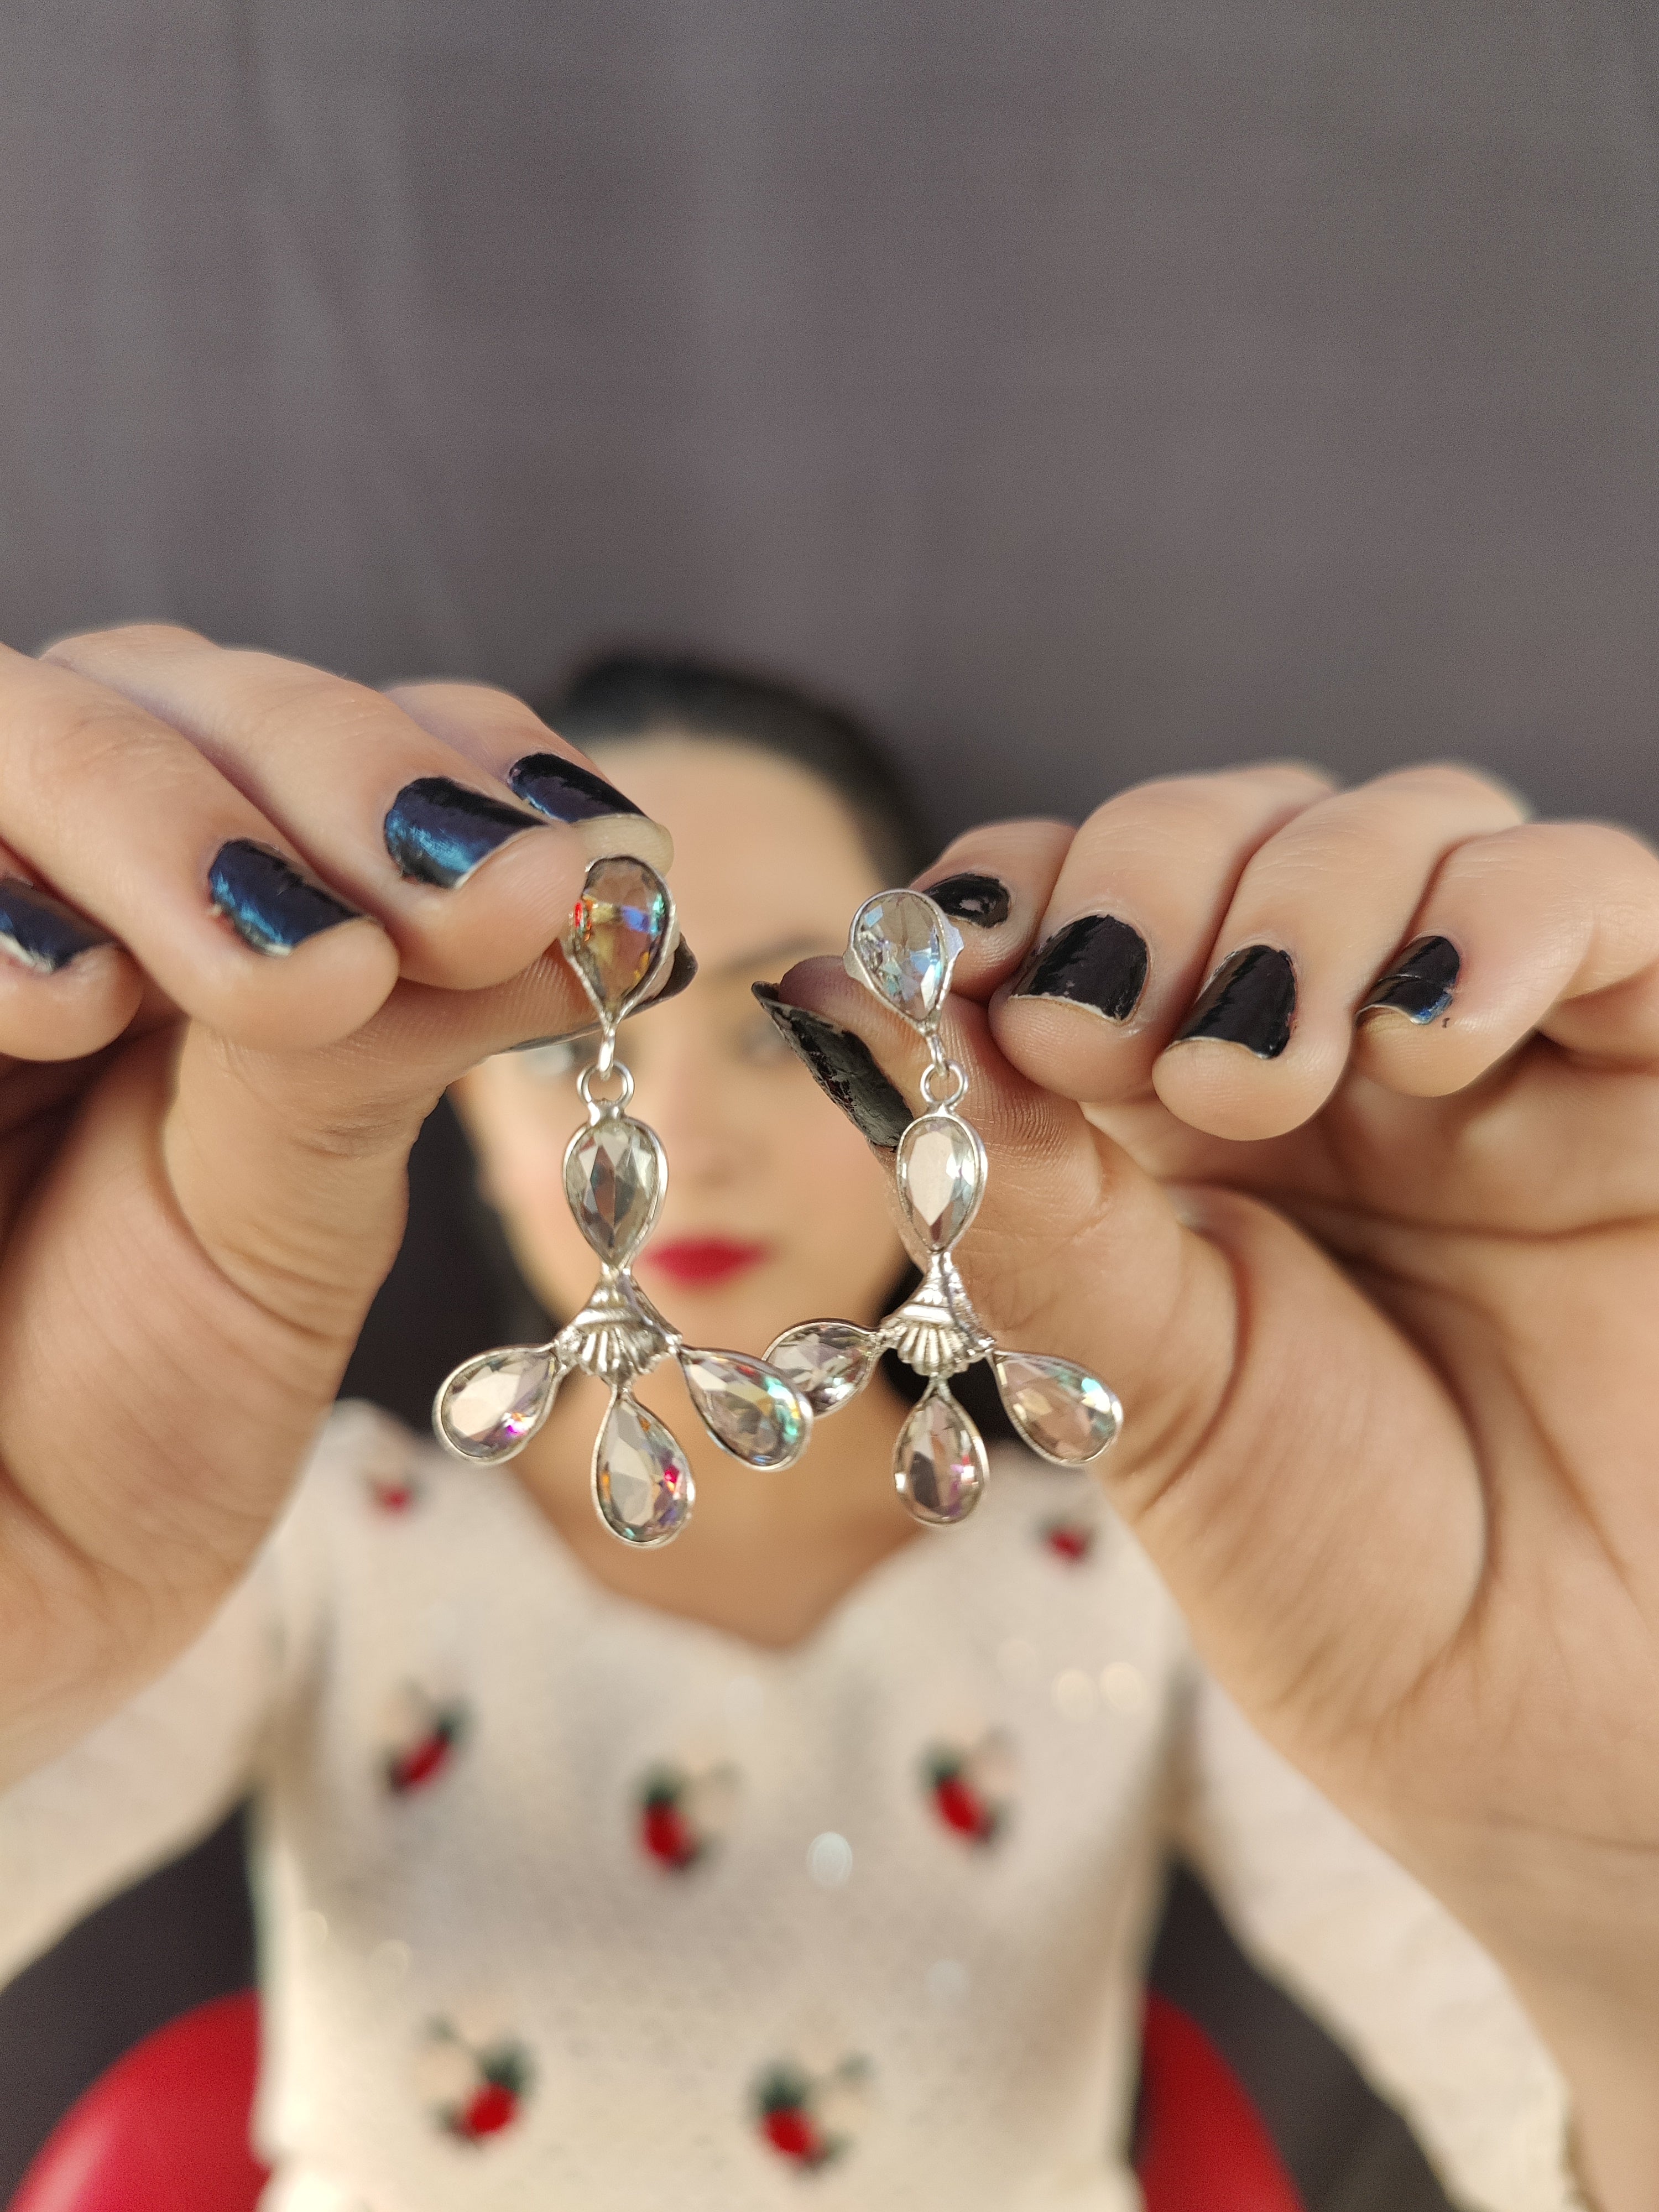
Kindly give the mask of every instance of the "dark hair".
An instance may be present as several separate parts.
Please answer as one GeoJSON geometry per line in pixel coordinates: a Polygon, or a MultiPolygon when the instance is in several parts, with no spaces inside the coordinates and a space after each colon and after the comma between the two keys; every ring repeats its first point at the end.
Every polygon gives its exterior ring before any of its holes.
{"type": "Polygon", "coordinates": [[[866,725],[845,707],[813,695],[782,679],[681,654],[617,651],[579,664],[560,688],[532,702],[544,720],[577,746],[638,740],[670,732],[737,742],[794,763],[824,781],[846,804],[884,882],[906,883],[929,858],[928,843],[913,793],[890,750],[866,725]]]}

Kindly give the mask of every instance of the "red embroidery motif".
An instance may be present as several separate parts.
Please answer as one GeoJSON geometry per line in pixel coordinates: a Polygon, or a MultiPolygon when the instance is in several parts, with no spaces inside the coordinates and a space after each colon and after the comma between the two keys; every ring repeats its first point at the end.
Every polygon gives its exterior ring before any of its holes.
{"type": "Polygon", "coordinates": [[[816,2170],[844,2155],[852,2147],[856,2121],[866,2099],[871,2069],[867,2059],[849,2056],[830,2071],[815,2076],[794,2062],[783,2062],[769,2069],[758,2083],[755,2100],[757,2126],[763,2139],[780,2155],[803,2170],[816,2170]]]}
{"type": "Polygon", "coordinates": [[[994,1730],[972,1747],[936,1747],[923,1762],[923,1775],[936,1814],[943,1826],[973,1845],[989,1845],[1004,1832],[1012,1803],[1012,1752],[1006,1736],[994,1730]]]}
{"type": "Polygon", "coordinates": [[[518,2118],[534,2078],[528,2048],[519,2039],[502,2036],[481,2045],[469,2043],[447,2020],[433,2022],[422,2062],[427,2104],[436,2125],[457,2141],[479,2146],[508,2129],[518,2118]]]}
{"type": "Polygon", "coordinates": [[[421,1494],[418,1486],[409,1477],[387,1478],[370,1477],[369,1488],[374,1503],[379,1510],[391,1515],[399,1515],[408,1512],[418,1501],[421,1494]]]}
{"type": "Polygon", "coordinates": [[[1042,1540],[1054,1555],[1071,1565],[1081,1564],[1091,1555],[1095,1541],[1095,1529],[1086,1522],[1054,1519],[1044,1524],[1041,1532],[1042,1540]]]}
{"type": "Polygon", "coordinates": [[[403,1796],[430,1786],[448,1770],[470,1727],[467,1709],[459,1701],[441,1704],[422,1690],[410,1686],[395,1698],[387,1735],[392,1740],[383,1755],[382,1770],[386,1787],[392,1796],[403,1796]]]}
{"type": "Polygon", "coordinates": [[[734,1768],[721,1766],[695,1774],[664,1764],[650,1771],[640,1790],[639,1838],[646,1855],[665,1871],[683,1874],[699,1863],[720,1842],[729,1827],[734,1809],[738,1780],[734,1768]]]}

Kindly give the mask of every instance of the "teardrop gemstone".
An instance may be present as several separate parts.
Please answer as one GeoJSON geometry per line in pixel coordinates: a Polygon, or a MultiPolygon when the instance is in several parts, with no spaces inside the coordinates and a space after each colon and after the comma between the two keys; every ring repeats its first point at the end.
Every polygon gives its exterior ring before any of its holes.
{"type": "Polygon", "coordinates": [[[759,1469],[787,1468],[800,1458],[811,1437],[812,1408],[781,1373],[758,1358],[730,1352],[687,1349],[680,1353],[679,1363],[696,1408],[716,1440],[736,1457],[759,1469]]]}
{"type": "Polygon", "coordinates": [[[908,890],[886,890],[866,901],[854,917],[849,932],[848,969],[903,1018],[920,1025],[931,1021],[942,1004],[963,939],[939,908],[923,894],[908,890]]]}
{"type": "Polygon", "coordinates": [[[510,1346],[478,1355],[455,1369],[441,1387],[434,1407],[434,1426],[441,1442],[459,1455],[479,1462],[496,1462],[510,1458],[527,1443],[546,1417],[559,1383],[547,1350],[510,1346]]]}
{"type": "Polygon", "coordinates": [[[912,1121],[899,1141],[896,1165],[899,1188],[907,1215],[918,1233],[934,1251],[945,1250],[965,1231],[978,1208],[986,1182],[986,1158],[982,1143],[972,1127],[952,1114],[936,1112],[912,1121]]]}
{"type": "Polygon", "coordinates": [[[658,1418],[627,1395],[615,1395],[594,1449],[592,1480],[595,1502],[603,1522],[618,1538],[636,1547],[651,1548],[670,1542],[681,1530],[691,1511],[696,1492],[690,1467],[672,1432],[658,1418]]]}
{"type": "Polygon", "coordinates": [[[660,1142],[647,1126],[617,1114],[575,1133],[564,1156],[564,1181],[568,1203],[587,1242],[601,1259],[616,1267],[626,1267],[650,1236],[666,1185],[666,1161],[660,1142]]]}
{"type": "Polygon", "coordinates": [[[588,869],[565,944],[566,952],[600,1014],[613,1022],[620,1020],[646,988],[667,948],[672,908],[665,884],[647,864],[627,855],[596,860],[588,869]]]}
{"type": "Polygon", "coordinates": [[[1001,1401],[1019,1435],[1037,1454],[1062,1465],[1079,1464],[1097,1457],[1115,1439],[1121,1425],[1121,1407],[1113,1391],[1076,1363],[1049,1356],[998,1351],[992,1353],[992,1364],[1001,1401]]]}
{"type": "Polygon", "coordinates": [[[873,1333],[838,1319],[802,1323],[780,1335],[769,1348],[765,1358],[806,1401],[815,1416],[827,1415],[854,1396],[866,1383],[879,1356],[879,1341],[873,1333]]]}
{"type": "Polygon", "coordinates": [[[900,1498],[915,1519],[932,1524],[947,1524],[963,1521],[979,1502],[988,1476],[984,1444],[974,1423],[944,1385],[935,1382],[912,1411],[901,1431],[895,1453],[895,1483],[900,1498]]]}

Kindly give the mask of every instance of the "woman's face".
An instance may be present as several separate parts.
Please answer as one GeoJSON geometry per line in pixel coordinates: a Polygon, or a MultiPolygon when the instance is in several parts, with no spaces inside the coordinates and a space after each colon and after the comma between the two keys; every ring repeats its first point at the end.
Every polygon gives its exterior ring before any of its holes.
{"type": "MultiPolygon", "coordinates": [[[[740,745],[665,737],[596,751],[600,763],[650,815],[670,824],[677,849],[672,879],[682,928],[701,965],[696,981],[675,1000],[627,1023],[619,1051],[636,1078],[633,1112],[657,1128],[670,1161],[667,1196],[655,1233],[635,1265],[642,1285],[688,1340],[759,1352],[784,1327],[823,1315],[872,1322],[904,1264],[878,1161],[784,1045],[750,989],[808,954],[841,951],[852,913],[880,884],[851,817],[830,787],[793,763],[740,745]]],[[[573,1076],[556,1049],[498,1057],[472,1073],[459,1089],[489,1201],[498,1210],[524,1276],[551,1312],[568,1317],[592,1291],[598,1263],[572,1221],[562,1191],[562,1155],[581,1113],[573,1076]]]]}

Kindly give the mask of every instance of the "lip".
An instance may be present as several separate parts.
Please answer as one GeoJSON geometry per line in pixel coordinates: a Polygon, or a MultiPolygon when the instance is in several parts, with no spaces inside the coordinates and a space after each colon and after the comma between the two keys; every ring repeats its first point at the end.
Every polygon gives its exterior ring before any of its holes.
{"type": "Polygon", "coordinates": [[[707,1287],[725,1283],[769,1257],[769,1247],[763,1243],[746,1243],[720,1237],[682,1237],[650,1247],[639,1263],[657,1268],[682,1285],[707,1287]]]}

